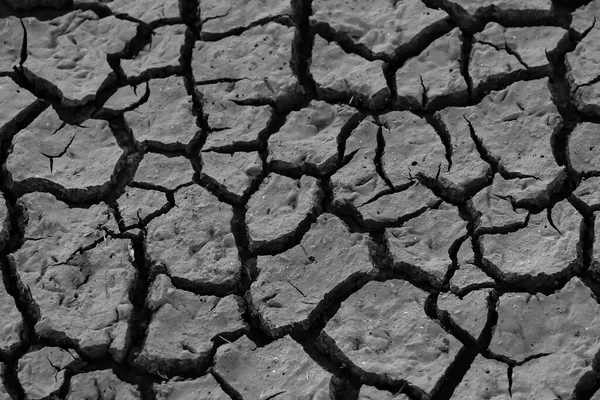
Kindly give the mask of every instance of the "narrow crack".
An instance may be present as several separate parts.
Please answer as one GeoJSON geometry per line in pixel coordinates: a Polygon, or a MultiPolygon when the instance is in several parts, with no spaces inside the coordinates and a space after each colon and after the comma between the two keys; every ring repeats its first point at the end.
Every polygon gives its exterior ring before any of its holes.
{"type": "Polygon", "coordinates": [[[389,189],[393,190],[394,185],[389,178],[386,173],[384,167],[383,158],[385,151],[386,142],[383,133],[383,126],[379,124],[377,132],[377,146],[373,163],[374,161],[376,171],[379,176],[385,183],[389,189]]]}
{"type": "Polygon", "coordinates": [[[462,31],[461,34],[461,51],[459,60],[460,66],[460,71],[463,78],[467,87],[468,98],[471,99],[473,90],[473,81],[470,75],[469,71],[469,67],[471,56],[473,49],[474,37],[472,34],[462,31]]]}
{"type": "Polygon", "coordinates": [[[292,16],[295,27],[295,32],[291,49],[291,58],[289,64],[292,71],[308,95],[312,97],[316,96],[317,92],[317,85],[310,72],[310,68],[312,57],[312,52],[314,41],[314,35],[311,28],[309,19],[312,13],[312,0],[291,0],[292,16]]]}
{"type": "Polygon", "coordinates": [[[125,359],[129,363],[131,363],[143,347],[145,342],[149,325],[151,321],[152,313],[146,302],[151,284],[158,273],[152,266],[146,254],[146,233],[143,229],[135,240],[131,240],[131,246],[134,255],[132,263],[136,270],[136,278],[129,291],[129,300],[133,306],[133,310],[131,314],[129,322],[130,330],[130,345],[125,359]]]}

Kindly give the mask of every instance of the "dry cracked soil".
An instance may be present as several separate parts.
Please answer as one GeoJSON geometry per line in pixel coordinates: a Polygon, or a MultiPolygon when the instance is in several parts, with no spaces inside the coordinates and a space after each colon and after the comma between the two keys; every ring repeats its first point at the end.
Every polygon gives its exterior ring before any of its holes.
{"type": "Polygon", "coordinates": [[[600,399],[600,255],[596,245],[595,216],[600,210],[600,22],[600,1],[442,0],[0,0],[0,400],[200,400],[545,399],[600,399]]]}

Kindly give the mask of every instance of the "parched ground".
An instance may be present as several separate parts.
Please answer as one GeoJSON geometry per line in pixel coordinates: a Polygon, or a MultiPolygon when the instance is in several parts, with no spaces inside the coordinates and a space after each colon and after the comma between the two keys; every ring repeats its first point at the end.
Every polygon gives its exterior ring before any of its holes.
{"type": "Polygon", "coordinates": [[[244,0],[0,0],[0,399],[170,400],[545,399],[600,399],[600,255],[596,243],[595,215],[600,211],[600,40],[600,1],[518,0],[244,0]]]}

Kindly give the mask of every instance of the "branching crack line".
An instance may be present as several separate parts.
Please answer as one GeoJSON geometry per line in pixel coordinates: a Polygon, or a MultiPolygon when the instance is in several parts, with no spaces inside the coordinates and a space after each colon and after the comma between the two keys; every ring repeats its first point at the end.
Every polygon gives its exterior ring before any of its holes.
{"type": "Polygon", "coordinates": [[[43,152],[40,152],[41,154],[49,159],[50,163],[50,173],[54,172],[53,171],[53,163],[55,158],[59,158],[66,154],[70,146],[73,142],[75,138],[76,134],[75,133],[62,151],[56,155],[52,156],[47,154],[43,152]]]}

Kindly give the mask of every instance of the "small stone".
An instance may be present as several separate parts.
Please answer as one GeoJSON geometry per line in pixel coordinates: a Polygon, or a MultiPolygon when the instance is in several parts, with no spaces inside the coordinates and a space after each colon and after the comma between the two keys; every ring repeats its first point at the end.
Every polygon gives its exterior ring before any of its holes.
{"type": "Polygon", "coordinates": [[[131,341],[129,330],[129,325],[127,321],[119,321],[111,333],[110,332],[111,342],[109,348],[109,352],[114,358],[118,363],[122,362],[126,355],[129,349],[131,341]]]}
{"type": "Polygon", "coordinates": [[[117,312],[119,320],[123,320],[128,318],[130,315],[133,308],[132,304],[121,304],[117,306],[117,312]]]}
{"type": "Polygon", "coordinates": [[[172,292],[173,286],[169,277],[163,274],[161,274],[156,277],[149,290],[149,293],[147,301],[149,306],[151,310],[156,310],[164,304],[168,302],[168,297],[172,292]]]}

